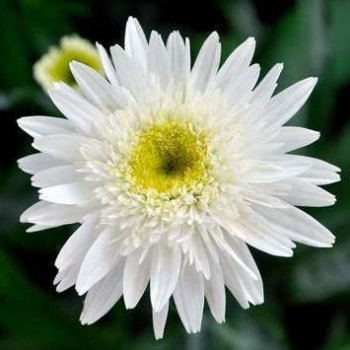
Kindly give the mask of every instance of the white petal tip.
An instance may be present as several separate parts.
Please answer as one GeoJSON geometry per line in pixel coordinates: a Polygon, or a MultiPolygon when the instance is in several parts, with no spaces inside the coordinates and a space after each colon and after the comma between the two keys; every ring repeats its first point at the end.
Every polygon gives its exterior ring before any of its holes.
{"type": "Polygon", "coordinates": [[[219,40],[219,35],[217,31],[213,31],[211,35],[214,37],[218,40],[219,40]]]}
{"type": "Polygon", "coordinates": [[[57,293],[61,293],[67,289],[65,288],[64,288],[59,284],[58,284],[55,289],[57,293]]]}
{"type": "Polygon", "coordinates": [[[73,61],[69,62],[69,66],[71,70],[74,69],[74,68],[79,66],[79,62],[75,60],[71,60],[73,61]]]}
{"type": "Polygon", "coordinates": [[[67,86],[65,83],[61,82],[55,82],[48,90],[49,95],[51,96],[51,94],[67,86]]]}
{"type": "Polygon", "coordinates": [[[291,248],[290,250],[280,251],[279,251],[275,254],[271,253],[271,255],[272,255],[284,258],[289,258],[293,256],[294,254],[294,252],[291,248]]]}
{"type": "Polygon", "coordinates": [[[135,17],[131,16],[129,16],[127,20],[127,24],[129,22],[133,22],[137,19],[135,17]]]}
{"type": "Polygon", "coordinates": [[[256,296],[256,297],[254,301],[251,301],[251,304],[255,306],[260,305],[264,303],[264,295],[260,295],[256,296]]]}
{"type": "Polygon", "coordinates": [[[103,45],[98,42],[96,42],[95,45],[98,51],[100,52],[101,51],[105,52],[105,49],[103,45]]]}
{"type": "Polygon", "coordinates": [[[140,28],[140,24],[137,18],[132,16],[129,16],[126,23],[126,27],[128,28],[130,26],[139,26],[140,28]]]}
{"type": "Polygon", "coordinates": [[[87,326],[92,324],[93,323],[95,322],[91,320],[87,317],[88,316],[82,314],[79,320],[81,324],[81,325],[85,326],[85,325],[87,326]]]}
{"type": "Polygon", "coordinates": [[[191,331],[190,329],[188,333],[193,334],[199,333],[201,331],[201,327],[197,328],[193,328],[191,331]]]}
{"type": "Polygon", "coordinates": [[[28,214],[27,216],[25,212],[20,216],[19,221],[21,223],[27,223],[28,221],[28,214]]]}
{"type": "Polygon", "coordinates": [[[89,289],[85,287],[87,286],[81,285],[80,286],[79,281],[77,281],[75,288],[77,292],[78,295],[81,296],[85,294],[88,290],[89,289]]]}
{"type": "Polygon", "coordinates": [[[335,242],[335,236],[332,235],[331,238],[330,236],[328,242],[320,243],[319,247],[322,248],[332,248],[334,246],[335,242]]]}
{"type": "Polygon", "coordinates": [[[21,117],[23,118],[16,119],[18,120],[16,121],[18,125],[22,130],[23,128],[23,127],[25,124],[25,117],[21,117]]]}
{"type": "Polygon", "coordinates": [[[309,84],[311,89],[314,88],[318,81],[318,78],[316,77],[312,77],[305,79],[305,83],[308,83],[309,84]]]}
{"type": "Polygon", "coordinates": [[[339,174],[335,174],[334,176],[333,183],[338,182],[342,179],[341,178],[339,174]]]}
{"type": "Polygon", "coordinates": [[[129,299],[125,297],[126,295],[124,292],[123,296],[125,308],[128,310],[130,309],[134,309],[138,303],[133,300],[129,300],[129,299]]]}
{"type": "Polygon", "coordinates": [[[54,261],[54,266],[59,270],[63,270],[64,268],[65,267],[63,262],[62,259],[58,259],[60,258],[59,254],[57,259],[56,257],[55,263],[54,261]]]}
{"type": "Polygon", "coordinates": [[[321,133],[317,131],[312,130],[314,134],[314,139],[315,141],[319,139],[321,135],[321,133]]]}
{"type": "Polygon", "coordinates": [[[213,315],[214,318],[217,323],[220,324],[225,323],[225,318],[224,316],[222,317],[215,316],[213,315]]]}
{"type": "Polygon", "coordinates": [[[71,69],[72,73],[76,74],[83,71],[83,70],[88,69],[89,69],[89,67],[82,63],[78,61],[74,60],[69,63],[70,71],[71,69]]]}

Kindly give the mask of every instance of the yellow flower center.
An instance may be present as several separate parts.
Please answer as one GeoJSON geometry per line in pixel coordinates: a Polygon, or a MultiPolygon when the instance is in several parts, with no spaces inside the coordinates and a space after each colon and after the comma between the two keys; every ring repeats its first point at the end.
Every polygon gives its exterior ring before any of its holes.
{"type": "Polygon", "coordinates": [[[154,124],[136,134],[135,141],[131,148],[129,160],[130,171],[133,183],[137,186],[144,190],[152,189],[161,192],[171,193],[184,187],[190,187],[199,184],[207,183],[209,178],[208,171],[211,166],[208,157],[208,145],[206,135],[196,130],[191,123],[187,123],[175,121],[166,121],[161,124],[154,124]]]}
{"type": "Polygon", "coordinates": [[[43,56],[34,66],[34,74],[35,78],[44,89],[48,89],[56,82],[63,82],[75,88],[76,87],[76,83],[70,70],[69,63],[74,60],[85,64],[97,71],[102,72],[102,67],[97,49],[88,41],[77,36],[73,35],[73,36],[64,37],[62,38],[59,46],[51,48],[48,53],[43,56]]]}

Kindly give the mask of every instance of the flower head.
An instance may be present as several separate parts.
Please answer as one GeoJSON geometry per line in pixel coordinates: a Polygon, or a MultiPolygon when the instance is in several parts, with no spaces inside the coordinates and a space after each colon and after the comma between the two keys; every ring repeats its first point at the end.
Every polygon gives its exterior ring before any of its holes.
{"type": "Polygon", "coordinates": [[[88,66],[77,62],[71,63],[71,71],[80,91],[61,83],[55,84],[48,94],[67,119],[47,117],[28,117],[19,119],[19,126],[34,137],[33,147],[40,152],[18,160],[20,167],[32,175],[33,186],[39,187],[39,201],[22,214],[21,221],[35,224],[27,231],[36,231],[67,224],[80,223],[80,228],[67,240],[56,261],[58,272],[55,283],[59,292],[74,285],[79,294],[86,294],[81,323],[91,324],[104,315],[123,296],[127,309],[135,307],[149,284],[155,334],[158,339],[163,336],[170,298],[172,297],[187,333],[200,331],[205,298],[215,319],[219,322],[225,321],[225,285],[243,308],[264,302],[261,277],[247,245],[277,256],[292,256],[296,242],[319,247],[331,247],[335,238],[326,228],[295,206],[326,206],[335,203],[335,197],[319,187],[339,180],[338,168],[320,160],[288,153],[318,140],[318,132],[298,127],[282,126],[297,113],[311,93],[316,83],[316,78],[308,78],[273,96],[283,66],[277,63],[258,84],[259,66],[251,63],[255,45],[254,39],[250,38],[237,48],[220,68],[220,46],[218,34],[208,36],[191,68],[189,41],[182,38],[178,32],[172,32],[165,45],[158,33],[152,32],[148,42],[137,20],[130,18],[127,23],[124,49],[117,45],[111,48],[111,59],[103,47],[98,47],[107,79],[88,66]]]}
{"type": "Polygon", "coordinates": [[[47,53],[38,61],[34,64],[34,77],[39,84],[46,90],[50,88],[55,82],[63,82],[72,87],[77,86],[68,64],[73,60],[78,61],[87,65],[99,72],[102,72],[102,67],[98,53],[95,47],[87,40],[75,35],[70,36],[64,36],[60,41],[59,47],[51,47],[47,53]]]}

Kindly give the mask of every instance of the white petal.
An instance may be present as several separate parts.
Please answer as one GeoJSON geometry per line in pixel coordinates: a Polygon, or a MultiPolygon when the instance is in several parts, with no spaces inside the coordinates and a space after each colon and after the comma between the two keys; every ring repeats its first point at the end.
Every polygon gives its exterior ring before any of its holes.
{"type": "Polygon", "coordinates": [[[209,281],[204,281],[205,285],[205,295],[211,312],[213,316],[218,323],[221,323],[225,321],[226,298],[225,291],[225,286],[222,271],[220,265],[212,262],[210,267],[211,269],[211,277],[209,281]]]}
{"type": "Polygon", "coordinates": [[[57,257],[55,262],[55,266],[61,270],[67,268],[67,267],[81,262],[87,252],[95,240],[97,236],[98,232],[96,228],[97,222],[96,217],[93,216],[88,219],[71,235],[62,248],[59,253],[57,257]]]}
{"type": "Polygon", "coordinates": [[[125,36],[125,50],[127,54],[137,62],[144,71],[146,71],[147,63],[147,54],[148,44],[144,33],[141,26],[136,18],[129,17],[126,25],[125,36]]]}
{"type": "Polygon", "coordinates": [[[79,273],[76,285],[76,289],[79,295],[81,295],[88,291],[92,286],[106,276],[111,269],[115,266],[120,258],[118,254],[118,251],[113,243],[116,237],[116,228],[111,227],[106,229],[102,232],[101,232],[96,240],[88,251],[82,263],[79,273]]]}
{"type": "Polygon", "coordinates": [[[320,136],[320,133],[316,131],[300,127],[295,127],[287,126],[281,128],[278,135],[273,141],[277,143],[281,143],[284,144],[283,147],[278,149],[281,153],[282,152],[286,153],[306,146],[318,140],[320,136]]]}
{"type": "MultiPolygon", "coordinates": [[[[238,237],[256,248],[272,255],[288,257],[293,255],[292,249],[296,246],[288,239],[274,230],[264,218],[263,218],[253,212],[237,218],[232,218],[227,216],[215,214],[215,218],[222,227],[233,236],[238,237]]],[[[241,259],[234,259],[245,269],[250,272],[251,270],[241,259]]],[[[254,279],[255,273],[251,272],[251,275],[254,279]]]]}
{"type": "Polygon", "coordinates": [[[31,233],[40,231],[45,230],[52,228],[51,226],[45,225],[33,225],[27,229],[26,228],[26,232],[31,233]]]}
{"type": "Polygon", "coordinates": [[[113,87],[98,73],[90,67],[81,63],[73,61],[70,65],[71,70],[74,77],[79,86],[84,94],[93,104],[102,109],[106,109],[113,112],[126,104],[126,99],[124,95],[120,89],[116,90],[118,87],[113,87]]]}
{"type": "Polygon", "coordinates": [[[136,98],[146,90],[147,86],[146,82],[145,75],[140,66],[128,56],[126,52],[118,45],[116,45],[111,48],[112,57],[116,71],[118,82],[119,80],[120,85],[130,91],[133,95],[136,98]]]}
{"type": "Polygon", "coordinates": [[[46,201],[59,204],[72,205],[78,205],[85,204],[91,201],[93,196],[93,191],[95,187],[94,183],[84,182],[75,182],[72,183],[54,186],[48,187],[43,188],[39,190],[39,198],[46,201]]]}
{"type": "Polygon", "coordinates": [[[164,330],[167,318],[169,306],[169,302],[167,302],[159,312],[155,312],[154,309],[152,309],[153,327],[156,340],[163,338],[164,330]]]}
{"type": "Polygon", "coordinates": [[[324,170],[320,170],[313,167],[312,168],[303,173],[301,177],[312,183],[316,184],[317,185],[325,185],[334,183],[340,181],[340,175],[335,172],[331,171],[324,170]]]}
{"type": "Polygon", "coordinates": [[[233,79],[240,73],[244,72],[248,67],[252,59],[254,52],[256,43],[254,38],[249,38],[234,50],[224,63],[220,69],[217,75],[216,82],[216,86],[221,87],[229,81],[233,79]]]}
{"type": "Polygon", "coordinates": [[[261,280],[255,281],[250,278],[235,262],[231,260],[226,256],[221,256],[222,264],[222,268],[224,275],[226,284],[231,293],[232,293],[243,308],[249,308],[249,302],[254,305],[263,303],[263,296],[262,285],[261,280]]]}
{"type": "Polygon", "coordinates": [[[298,162],[286,156],[281,157],[273,157],[271,161],[256,161],[251,171],[249,178],[249,182],[254,184],[271,183],[288,179],[296,176],[302,174],[310,168],[309,164],[298,162]]]}
{"type": "Polygon", "coordinates": [[[69,224],[80,222],[83,218],[88,212],[89,208],[74,207],[44,202],[38,202],[38,203],[26,210],[21,216],[20,221],[23,222],[34,223],[40,225],[52,227],[56,227],[69,224]],[[42,203],[42,207],[38,205],[42,203]]]}
{"type": "MultiPolygon", "coordinates": [[[[315,184],[326,184],[335,182],[340,180],[339,175],[335,173],[340,171],[340,169],[333,165],[319,159],[291,154],[283,154],[285,155],[271,157],[270,168],[277,167],[284,170],[280,172],[281,178],[275,181],[285,180],[297,176],[315,184]]],[[[260,177],[264,179],[264,172],[258,172],[256,178],[260,177]]]]}
{"type": "Polygon", "coordinates": [[[203,243],[202,238],[196,235],[195,234],[192,238],[193,248],[194,262],[196,269],[198,272],[202,272],[205,278],[205,279],[209,280],[211,276],[210,264],[208,256],[203,243]]]}
{"type": "Polygon", "coordinates": [[[32,178],[32,185],[38,187],[46,187],[69,183],[78,181],[82,177],[76,170],[75,166],[71,165],[64,165],[62,166],[54,167],[47,169],[41,171],[35,174],[32,178]]]}
{"type": "Polygon", "coordinates": [[[195,270],[193,266],[186,264],[183,269],[176,288],[174,292],[174,299],[181,320],[185,328],[188,333],[195,333],[200,332],[203,313],[204,301],[204,285],[202,276],[195,270]]]}
{"type": "Polygon", "coordinates": [[[65,269],[64,270],[60,270],[56,276],[53,284],[57,284],[56,289],[56,291],[60,293],[64,291],[73,286],[76,282],[77,277],[79,269],[79,265],[75,265],[69,266],[65,269]]]}
{"type": "Polygon", "coordinates": [[[83,144],[90,140],[86,138],[81,136],[75,135],[61,134],[57,134],[42,137],[34,140],[33,147],[42,152],[51,156],[68,161],[79,160],[80,156],[80,149],[83,144]]]}
{"type": "Polygon", "coordinates": [[[298,161],[300,160],[307,163],[312,166],[299,177],[305,178],[308,181],[313,183],[317,185],[324,185],[329,184],[340,181],[340,176],[336,173],[341,170],[339,168],[326,162],[319,159],[309,157],[299,156],[294,156],[298,161]]]}
{"type": "Polygon", "coordinates": [[[281,195],[281,199],[295,206],[302,206],[317,207],[330,206],[335,204],[336,200],[335,196],[325,190],[310,182],[305,179],[300,178],[288,179],[285,183],[291,186],[291,188],[286,195],[281,195]]]}
{"type": "Polygon", "coordinates": [[[239,221],[240,227],[239,226],[235,232],[237,237],[239,237],[250,245],[260,250],[272,255],[284,257],[291,257],[293,253],[292,249],[296,247],[289,239],[275,230],[265,221],[253,214],[249,219],[249,221],[243,219],[239,221]]]}
{"type": "Polygon", "coordinates": [[[286,235],[291,239],[297,242],[317,247],[330,247],[333,245],[335,238],[329,230],[327,229],[316,220],[301,210],[293,207],[278,210],[265,207],[256,206],[254,209],[264,216],[268,220],[278,227],[282,233],[286,235]]]}
{"type": "Polygon", "coordinates": [[[119,86],[116,75],[116,73],[110,58],[108,54],[103,46],[97,43],[96,42],[96,46],[98,50],[102,64],[105,73],[107,77],[111,84],[115,86],[119,86]]]}
{"type": "Polygon", "coordinates": [[[312,167],[322,170],[330,171],[335,172],[340,172],[341,170],[340,168],[334,165],[324,161],[320,159],[309,157],[297,155],[289,155],[287,156],[291,158],[289,159],[294,159],[295,161],[302,162],[307,164],[312,165],[312,167]]]}
{"type": "Polygon", "coordinates": [[[18,160],[18,165],[20,169],[27,173],[31,174],[35,174],[40,171],[47,169],[47,168],[59,166],[65,164],[64,160],[58,159],[56,158],[46,154],[41,153],[37,153],[22,158],[18,160]]]}
{"type": "Polygon", "coordinates": [[[42,116],[33,116],[29,117],[24,117],[17,120],[18,125],[26,132],[33,137],[38,137],[47,135],[56,134],[72,133],[74,130],[71,124],[68,120],[61,118],[57,118],[42,116]]]}
{"type": "Polygon", "coordinates": [[[220,63],[221,51],[221,46],[219,42],[219,37],[217,33],[213,32],[205,41],[202,46],[194,64],[192,69],[190,78],[192,83],[199,91],[204,92],[208,85],[212,81],[216,74],[220,63]]]}
{"type": "Polygon", "coordinates": [[[234,262],[226,257],[220,256],[222,271],[224,278],[225,283],[228,289],[235,298],[242,308],[246,309],[249,308],[249,302],[247,296],[241,286],[240,281],[237,277],[237,271],[233,268],[234,262]]]}
{"type": "Polygon", "coordinates": [[[248,297],[249,302],[255,305],[263,303],[264,299],[264,294],[262,281],[260,273],[254,260],[246,244],[240,239],[236,237],[228,237],[227,239],[234,249],[239,253],[242,258],[250,268],[258,277],[258,279],[252,279],[240,266],[236,264],[235,269],[237,272],[242,283],[244,283],[244,288],[245,292],[248,297]]]}
{"type": "Polygon", "coordinates": [[[267,106],[264,112],[262,117],[264,121],[268,124],[275,125],[282,125],[289,121],[299,110],[304,104],[310,95],[315,86],[317,82],[317,78],[309,78],[299,82],[295,84],[273,97],[270,102],[267,106]]]}
{"type": "Polygon", "coordinates": [[[169,83],[170,79],[171,68],[170,63],[170,59],[167,51],[163,41],[160,36],[157,32],[153,31],[151,34],[148,53],[148,71],[154,74],[159,80],[162,88],[166,88],[169,83]]]}
{"type": "Polygon", "coordinates": [[[246,264],[242,259],[237,253],[227,242],[223,234],[221,227],[225,228],[229,233],[231,229],[231,222],[235,223],[235,219],[232,219],[232,215],[228,216],[221,212],[217,212],[212,214],[213,219],[221,226],[217,226],[221,232],[221,236],[214,234],[218,232],[213,232],[212,238],[221,250],[227,252],[231,257],[233,259],[254,279],[259,278],[255,274],[246,264]]]}
{"type": "Polygon", "coordinates": [[[169,36],[167,43],[167,47],[169,54],[171,65],[171,70],[174,78],[178,84],[182,84],[186,85],[189,76],[191,64],[190,59],[190,49],[188,39],[186,43],[185,43],[179,32],[172,32],[169,36]]]}
{"type": "Polygon", "coordinates": [[[20,218],[20,222],[25,223],[23,222],[28,222],[28,220],[34,213],[34,215],[39,211],[44,210],[50,206],[50,203],[45,202],[41,201],[39,201],[27,209],[23,212],[20,218]]]}
{"type": "Polygon", "coordinates": [[[89,135],[94,134],[95,130],[95,121],[102,118],[101,112],[73,89],[62,83],[56,83],[48,92],[53,102],[60,111],[78,128],[84,133],[89,135]]]}
{"type": "MultiPolygon", "coordinates": [[[[257,204],[271,207],[276,208],[282,208],[290,206],[279,198],[275,192],[276,184],[282,184],[278,182],[276,183],[264,184],[263,189],[259,186],[252,186],[250,190],[245,191],[244,197],[247,202],[252,202],[257,204]],[[271,195],[268,194],[270,191],[271,195]]],[[[289,189],[289,185],[284,185],[285,191],[286,193],[289,189]]],[[[278,193],[278,195],[282,195],[282,193],[278,193]]]]}
{"type": "Polygon", "coordinates": [[[283,64],[276,64],[266,75],[254,90],[250,102],[249,112],[250,114],[250,119],[255,120],[259,117],[262,109],[269,101],[274,91],[277,86],[277,81],[280,75],[283,68],[283,64]]]}
{"type": "Polygon", "coordinates": [[[221,88],[223,94],[225,94],[233,107],[237,108],[248,103],[251,98],[251,93],[258,79],[260,71],[260,65],[254,64],[242,73],[239,77],[235,77],[230,81],[228,81],[226,85],[221,88]]]}
{"type": "Polygon", "coordinates": [[[170,297],[174,290],[178,280],[181,264],[181,251],[177,246],[170,248],[164,245],[159,245],[156,247],[152,261],[150,286],[151,288],[151,300],[153,309],[157,312],[161,310],[170,297]]]}
{"type": "Polygon", "coordinates": [[[211,259],[216,263],[219,263],[219,257],[217,248],[214,241],[213,241],[208,232],[208,229],[205,222],[202,224],[197,226],[198,231],[197,231],[199,236],[200,235],[207,250],[211,259]]]}
{"type": "Polygon", "coordinates": [[[114,306],[117,301],[121,298],[123,289],[122,284],[122,277],[123,265],[124,264],[120,263],[115,267],[99,282],[94,285],[88,292],[85,299],[84,304],[84,308],[80,318],[81,324],[91,324],[95,322],[102,317],[114,306]]]}
{"type": "Polygon", "coordinates": [[[132,253],[127,257],[123,274],[123,294],[125,305],[127,309],[131,309],[135,307],[138,303],[145,291],[149,282],[151,266],[151,258],[149,254],[140,262],[143,250],[141,249],[132,253]]]}

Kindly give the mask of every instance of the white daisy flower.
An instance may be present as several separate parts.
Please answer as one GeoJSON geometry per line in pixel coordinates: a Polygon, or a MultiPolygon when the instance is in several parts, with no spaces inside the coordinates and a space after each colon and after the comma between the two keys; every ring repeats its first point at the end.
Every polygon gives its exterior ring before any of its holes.
{"type": "Polygon", "coordinates": [[[225,320],[225,285],[244,309],[264,301],[261,276],[246,244],[270,254],[285,257],[293,256],[294,241],[317,247],[331,247],[335,238],[326,228],[296,206],[327,206],[335,203],[334,196],[318,186],[339,181],[338,168],[321,160],[289,153],[319,139],[319,132],[299,127],[284,126],[302,107],[316,84],[316,78],[308,78],[273,96],[282,67],[279,63],[258,83],[259,65],[251,63],[255,45],[254,39],[250,38],[237,48],[219,69],[221,49],[218,35],[214,32],[205,41],[192,67],[189,41],[176,32],[171,33],[165,44],[157,32],[152,32],[148,42],[136,18],[130,18],[126,24],[125,50],[118,45],[111,47],[111,59],[103,47],[97,45],[108,80],[86,65],[76,62],[71,63],[71,71],[79,87],[79,92],[62,83],[55,85],[49,93],[54,103],[67,119],[38,116],[19,119],[19,126],[34,138],[33,147],[40,152],[18,160],[20,168],[33,175],[32,184],[39,188],[39,201],[22,214],[21,221],[34,224],[28,231],[32,232],[68,224],[79,223],[81,227],[67,240],[56,261],[58,272],[55,283],[59,292],[74,285],[80,295],[86,294],[81,320],[82,324],[90,324],[103,317],[123,295],[126,308],[135,308],[149,283],[155,336],[162,338],[167,316],[170,299],[172,296],[186,332],[193,333],[200,331],[205,298],[217,323],[225,320]]]}
{"type": "Polygon", "coordinates": [[[60,41],[60,45],[57,47],[51,47],[48,52],[35,63],[33,69],[35,79],[42,87],[45,90],[49,89],[55,82],[63,82],[73,87],[76,87],[76,83],[70,70],[69,63],[73,60],[75,60],[85,64],[102,73],[103,70],[97,49],[87,40],[82,38],[77,35],[63,36],[60,41]]]}

